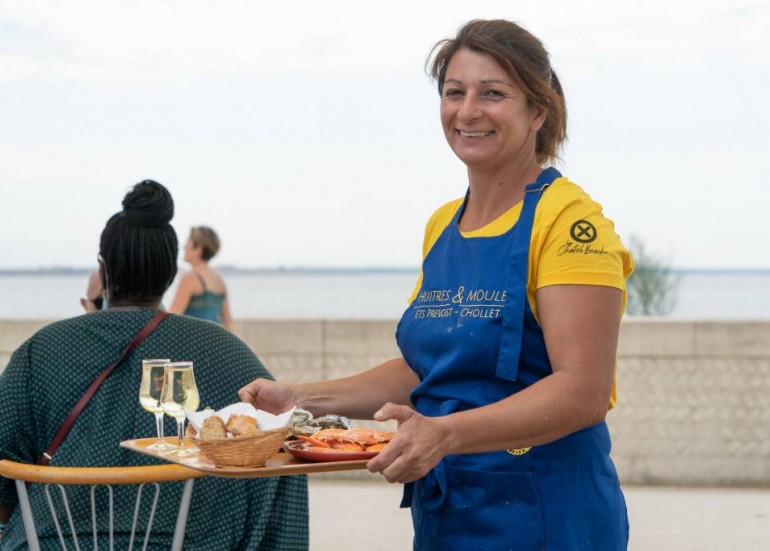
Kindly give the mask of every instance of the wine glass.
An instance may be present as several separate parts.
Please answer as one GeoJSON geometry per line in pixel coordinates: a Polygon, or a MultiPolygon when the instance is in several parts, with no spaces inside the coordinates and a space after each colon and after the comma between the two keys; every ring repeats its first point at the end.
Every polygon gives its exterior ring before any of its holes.
{"type": "Polygon", "coordinates": [[[170,454],[183,457],[192,455],[196,452],[184,447],[184,424],[187,413],[196,411],[199,405],[199,395],[195,381],[192,362],[171,362],[164,365],[164,381],[160,399],[160,403],[164,412],[176,420],[179,444],[170,454]]]}
{"type": "Polygon", "coordinates": [[[176,447],[164,441],[164,427],[163,410],[160,404],[160,398],[163,386],[164,378],[164,367],[171,361],[168,359],[150,359],[142,361],[142,376],[139,393],[139,400],[142,407],[147,411],[154,414],[156,422],[157,442],[149,446],[148,449],[159,451],[169,451],[176,447]]]}

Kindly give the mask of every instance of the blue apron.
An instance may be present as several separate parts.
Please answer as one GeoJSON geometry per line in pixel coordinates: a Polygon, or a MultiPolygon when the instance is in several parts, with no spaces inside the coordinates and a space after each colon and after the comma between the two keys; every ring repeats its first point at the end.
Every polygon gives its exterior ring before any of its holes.
{"type": "MultiPolygon", "coordinates": [[[[424,259],[422,287],[400,320],[396,334],[398,345],[408,365],[417,373],[420,382],[411,395],[412,404],[425,416],[441,416],[494,403],[526,388],[552,373],[542,332],[527,301],[527,280],[530,239],[536,206],[543,192],[560,174],[551,167],[541,173],[536,183],[527,186],[519,221],[506,234],[492,237],[464,238],[457,227],[468,197],[424,259]]],[[[405,486],[403,507],[411,507],[415,531],[414,548],[418,550],[512,550],[520,551],[621,550],[627,548],[628,530],[626,508],[615,469],[610,459],[610,437],[604,421],[543,446],[515,450],[447,456],[422,479],[405,486]]]]}

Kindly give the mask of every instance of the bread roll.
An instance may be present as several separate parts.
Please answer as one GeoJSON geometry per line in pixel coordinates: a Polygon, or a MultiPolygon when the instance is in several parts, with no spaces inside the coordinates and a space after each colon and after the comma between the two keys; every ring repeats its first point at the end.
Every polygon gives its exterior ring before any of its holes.
{"type": "Polygon", "coordinates": [[[227,431],[224,423],[221,418],[215,415],[213,415],[205,419],[201,427],[201,432],[200,439],[212,439],[227,438],[227,431]]]}
{"type": "Polygon", "coordinates": [[[188,423],[185,430],[185,438],[194,438],[197,436],[197,432],[195,428],[190,424],[188,423]]]}
{"type": "Polygon", "coordinates": [[[236,436],[259,433],[259,431],[257,424],[257,420],[253,417],[247,415],[231,414],[225,427],[227,431],[236,436]]]}

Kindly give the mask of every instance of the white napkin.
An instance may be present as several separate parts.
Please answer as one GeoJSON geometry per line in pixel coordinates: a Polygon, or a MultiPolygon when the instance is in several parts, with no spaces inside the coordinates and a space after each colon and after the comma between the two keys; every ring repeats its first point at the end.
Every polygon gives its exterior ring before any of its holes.
{"type": "Polygon", "coordinates": [[[209,409],[204,410],[187,414],[187,420],[199,434],[205,419],[212,415],[216,415],[222,419],[226,424],[231,414],[236,414],[247,415],[256,418],[260,430],[269,430],[284,427],[288,425],[290,419],[296,408],[294,407],[287,411],[278,415],[274,415],[262,410],[256,409],[253,405],[246,403],[235,403],[216,411],[209,409]]]}

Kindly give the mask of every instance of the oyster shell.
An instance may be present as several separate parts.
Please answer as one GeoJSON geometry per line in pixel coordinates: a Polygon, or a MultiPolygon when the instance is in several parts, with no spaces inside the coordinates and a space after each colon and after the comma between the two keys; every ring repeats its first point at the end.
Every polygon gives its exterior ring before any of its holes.
{"type": "Polygon", "coordinates": [[[312,419],[313,417],[312,413],[309,412],[300,408],[296,408],[291,417],[289,421],[289,425],[292,426],[300,424],[312,419]]]}
{"type": "Polygon", "coordinates": [[[311,436],[320,430],[336,428],[339,429],[351,429],[350,421],[347,417],[336,415],[327,415],[316,418],[310,418],[292,425],[292,436],[311,436]]]}

